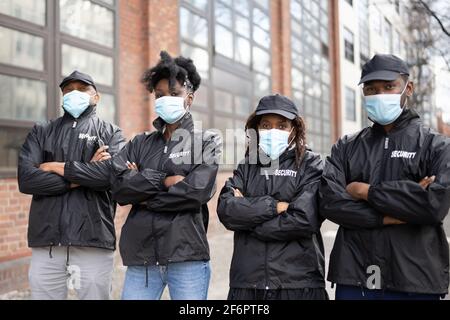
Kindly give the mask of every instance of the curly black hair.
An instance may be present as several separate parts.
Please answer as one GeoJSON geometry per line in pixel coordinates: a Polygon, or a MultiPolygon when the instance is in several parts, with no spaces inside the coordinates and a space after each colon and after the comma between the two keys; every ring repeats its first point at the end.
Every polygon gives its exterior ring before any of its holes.
{"type": "Polygon", "coordinates": [[[145,71],[141,81],[149,92],[153,93],[158,82],[163,79],[167,79],[169,82],[169,88],[173,89],[177,80],[183,87],[185,84],[190,92],[195,92],[199,87],[201,83],[201,78],[193,62],[190,58],[186,58],[182,56],[177,57],[174,59],[165,51],[161,51],[160,55],[161,59],[155,66],[145,71]]]}

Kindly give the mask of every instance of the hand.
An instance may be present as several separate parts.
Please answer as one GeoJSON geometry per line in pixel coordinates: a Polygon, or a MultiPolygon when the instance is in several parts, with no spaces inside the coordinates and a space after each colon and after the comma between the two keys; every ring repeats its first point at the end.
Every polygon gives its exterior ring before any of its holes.
{"type": "Polygon", "coordinates": [[[101,162],[106,160],[111,159],[111,155],[106,151],[109,149],[109,146],[102,146],[96,151],[90,162],[97,162],[97,161],[101,162]]]}
{"type": "Polygon", "coordinates": [[[165,188],[169,188],[179,182],[183,181],[185,177],[180,175],[176,175],[174,176],[170,176],[165,178],[164,183],[164,185],[167,187],[165,188]]]}
{"type": "Polygon", "coordinates": [[[384,216],[383,220],[383,224],[386,225],[397,225],[406,224],[406,222],[400,220],[389,216],[384,216]]]}
{"type": "Polygon", "coordinates": [[[431,177],[426,176],[426,177],[422,179],[419,183],[423,189],[425,189],[431,184],[434,182],[436,177],[435,176],[431,176],[431,177]]]}
{"type": "Polygon", "coordinates": [[[138,167],[136,163],[134,162],[132,163],[128,161],[126,163],[128,169],[138,171],[138,167]]]}
{"type": "Polygon", "coordinates": [[[46,162],[48,163],[43,163],[38,167],[42,170],[46,172],[54,173],[63,177],[64,177],[64,173],[65,163],[63,162],[46,162]]]}
{"type": "Polygon", "coordinates": [[[40,164],[39,169],[46,172],[53,172],[53,170],[52,170],[54,162],[48,162],[40,164]]]}
{"type": "Polygon", "coordinates": [[[277,205],[277,212],[278,214],[282,214],[282,213],[287,211],[289,204],[290,203],[284,202],[278,202],[277,205]]]}
{"type": "Polygon", "coordinates": [[[244,197],[242,193],[241,193],[239,189],[232,188],[234,192],[234,196],[237,197],[244,197]]]}
{"type": "Polygon", "coordinates": [[[370,186],[369,184],[358,182],[354,182],[347,185],[346,190],[355,200],[366,200],[367,202],[368,197],[368,193],[370,186]]]}

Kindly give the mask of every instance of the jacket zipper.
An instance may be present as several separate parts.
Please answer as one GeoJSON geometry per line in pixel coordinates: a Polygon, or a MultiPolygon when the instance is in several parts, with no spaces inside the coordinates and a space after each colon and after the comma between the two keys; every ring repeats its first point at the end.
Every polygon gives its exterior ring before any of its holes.
{"type": "MultiPolygon", "coordinates": [[[[265,246],[265,287],[266,293],[269,289],[268,282],[269,284],[268,277],[269,279],[268,270],[268,243],[266,242],[264,242],[265,246]]],[[[264,170],[266,180],[265,189],[265,194],[269,195],[269,189],[268,184],[270,180],[267,170],[264,170]]]]}
{"type": "MultiPolygon", "coordinates": [[[[159,264],[158,244],[158,238],[155,233],[154,240],[154,249],[156,261],[156,265],[159,266],[160,262],[159,264]]],[[[169,142],[165,142],[163,154],[167,154],[168,150],[168,146],[169,142]]],[[[162,156],[159,161],[158,166],[158,170],[161,171],[162,169],[162,164],[163,156],[162,156]]],[[[154,223],[155,218],[153,214],[152,216],[152,232],[155,232],[154,223]]]]}
{"type": "MultiPolygon", "coordinates": [[[[386,172],[386,166],[389,154],[389,148],[390,138],[388,134],[387,133],[384,140],[383,157],[382,162],[380,170],[379,183],[383,182],[385,180],[386,172]]],[[[377,248],[378,240],[377,242],[375,238],[373,242],[375,245],[375,250],[376,254],[378,252],[377,248]]],[[[364,289],[362,285],[360,285],[362,289],[361,288],[363,297],[364,295],[364,289]]],[[[383,266],[380,265],[382,261],[378,261],[377,265],[383,266]]]]}
{"type": "Polygon", "coordinates": [[[380,172],[380,183],[384,181],[385,177],[385,170],[387,159],[389,147],[390,138],[387,135],[385,138],[384,144],[383,157],[382,164],[380,172]]]}
{"type": "MultiPolygon", "coordinates": [[[[74,130],[77,126],[78,123],[77,120],[74,120],[70,133],[69,143],[68,148],[71,148],[74,134],[74,130]]],[[[62,246],[61,239],[62,230],[61,221],[61,213],[59,216],[59,237],[58,246],[62,246]]],[[[69,155],[69,151],[68,149],[68,153],[69,155]]],[[[69,159],[65,159],[66,161],[69,159]]]]}

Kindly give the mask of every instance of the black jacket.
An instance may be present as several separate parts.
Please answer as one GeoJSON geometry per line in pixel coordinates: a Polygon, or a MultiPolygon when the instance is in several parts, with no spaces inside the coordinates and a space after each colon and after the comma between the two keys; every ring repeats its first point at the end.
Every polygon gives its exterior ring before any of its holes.
{"type": "Polygon", "coordinates": [[[221,192],[218,207],[218,217],[227,229],[234,231],[234,249],[230,273],[230,288],[278,289],[324,288],[324,252],[320,229],[321,222],[318,213],[318,201],[317,192],[322,172],[322,161],[319,155],[307,151],[299,168],[295,165],[295,150],[288,150],[280,156],[279,169],[275,170],[256,164],[248,164],[248,158],[234,172],[234,176],[227,181],[221,192]],[[276,206],[278,201],[290,203],[288,210],[281,215],[277,214],[276,206]],[[244,197],[235,197],[233,188],[241,191],[244,197]]]}
{"type": "Polygon", "coordinates": [[[381,288],[404,292],[446,294],[449,283],[449,249],[442,223],[450,208],[450,139],[433,132],[422,125],[418,115],[414,111],[406,110],[395,123],[395,128],[387,134],[380,125],[367,128],[356,134],[344,137],[337,142],[326,162],[320,190],[320,206],[322,215],[340,226],[331,255],[328,280],[339,284],[359,286],[366,286],[369,279],[373,272],[370,266],[378,266],[381,272],[381,288]],[[356,181],[370,184],[368,201],[355,201],[344,189],[348,184],[356,181]],[[384,214],[399,219],[407,223],[403,225],[382,226],[384,214]],[[418,183],[423,177],[436,175],[436,181],[425,190],[418,183]]]}
{"type": "Polygon", "coordinates": [[[114,155],[121,149],[125,141],[119,128],[100,119],[96,115],[94,107],[90,107],[76,120],[68,114],[55,120],[42,124],[36,124],[28,136],[19,154],[18,175],[19,190],[24,193],[33,195],[30,211],[28,231],[28,243],[30,247],[65,245],[115,249],[115,236],[114,219],[116,206],[107,188],[95,188],[91,180],[79,187],[71,190],[69,180],[52,173],[45,172],[39,169],[39,165],[45,162],[63,162],[75,160],[88,163],[102,143],[109,146],[109,152],[114,155]]]}
{"type": "Polygon", "coordinates": [[[109,162],[86,164],[75,162],[67,163],[65,173],[73,182],[81,182],[95,179],[99,187],[111,185],[114,199],[121,205],[131,204],[132,208],[122,229],[119,248],[124,265],[131,266],[140,266],[160,264],[165,265],[171,262],[209,260],[209,250],[206,234],[208,215],[207,203],[214,194],[221,144],[219,137],[211,132],[194,131],[192,116],[188,113],[181,122],[179,127],[173,134],[171,140],[167,142],[163,136],[164,123],[159,117],[154,123],[157,131],[136,136],[125,146],[121,152],[109,162]],[[163,182],[166,176],[185,175],[184,180],[166,189],[163,182]],[[134,162],[139,166],[139,171],[127,170],[126,161],[134,162]],[[179,136],[183,133],[187,134],[181,140],[179,136]]]}

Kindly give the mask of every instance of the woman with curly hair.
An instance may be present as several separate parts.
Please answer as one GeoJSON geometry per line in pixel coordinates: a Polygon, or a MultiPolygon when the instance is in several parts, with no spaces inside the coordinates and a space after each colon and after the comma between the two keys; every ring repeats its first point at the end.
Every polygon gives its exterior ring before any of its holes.
{"type": "Polygon", "coordinates": [[[189,109],[193,102],[195,93],[200,85],[201,79],[192,60],[182,57],[172,58],[167,52],[163,51],[159,62],[144,73],[142,81],[148,91],[155,95],[155,109],[158,117],[153,123],[156,131],[135,136],[112,160],[101,163],[85,164],[73,161],[66,166],[66,175],[81,185],[86,181],[96,181],[96,188],[111,187],[113,199],[122,205],[133,205],[122,230],[119,244],[122,261],[127,268],[122,299],[141,300],[154,300],[160,298],[167,285],[171,298],[175,300],[199,300],[207,298],[210,277],[209,250],[206,234],[209,213],[206,204],[214,194],[220,148],[220,139],[215,133],[194,130],[194,124],[189,109]]]}

